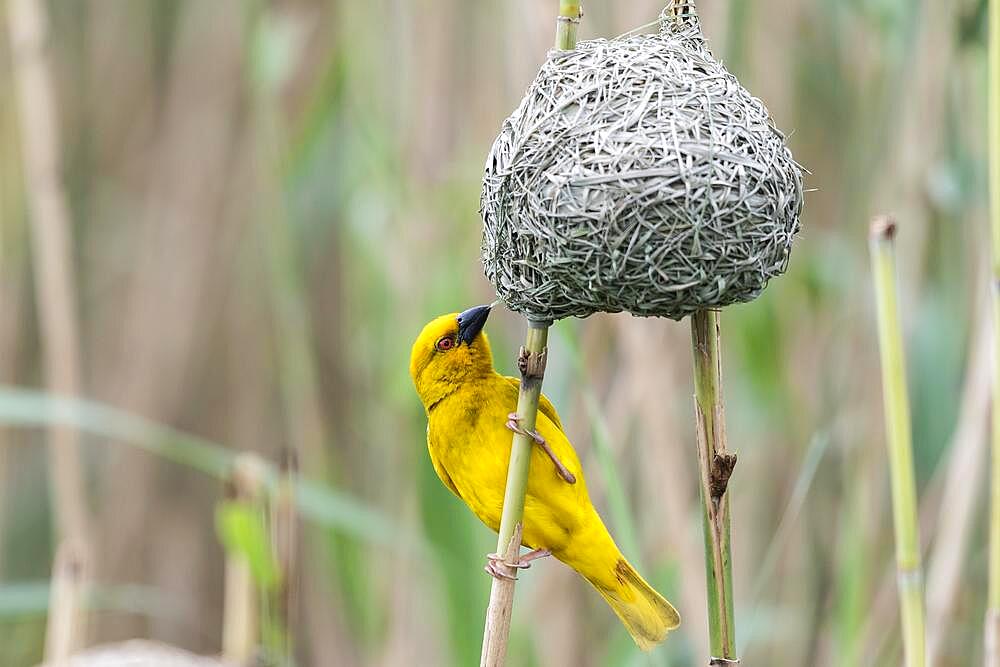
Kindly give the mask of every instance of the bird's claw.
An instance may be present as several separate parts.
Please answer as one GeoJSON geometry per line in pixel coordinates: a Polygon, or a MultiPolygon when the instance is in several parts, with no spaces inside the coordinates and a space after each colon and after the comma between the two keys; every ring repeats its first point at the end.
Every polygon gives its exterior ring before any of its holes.
{"type": "Polygon", "coordinates": [[[493,577],[497,579],[504,579],[514,581],[518,580],[516,576],[511,576],[500,570],[492,563],[488,563],[484,568],[485,571],[493,577]]]}
{"type": "Polygon", "coordinates": [[[521,417],[515,412],[513,412],[508,414],[508,420],[506,423],[506,427],[512,431],[529,437],[537,444],[541,444],[545,443],[544,438],[536,431],[528,431],[521,427],[520,424],[521,417]]]}
{"type": "Polygon", "coordinates": [[[529,562],[533,559],[526,559],[522,558],[515,562],[507,562],[502,559],[504,558],[496,553],[491,553],[487,555],[487,560],[491,563],[501,563],[511,568],[524,569],[530,568],[531,563],[529,562]]]}
{"type": "Polygon", "coordinates": [[[512,575],[505,571],[501,566],[515,570],[522,569],[527,569],[531,567],[531,561],[551,555],[551,551],[544,549],[535,549],[518,558],[516,562],[507,562],[498,553],[491,553],[486,555],[487,563],[484,570],[492,576],[499,579],[513,580],[517,579],[516,574],[512,575]]]}
{"type": "Polygon", "coordinates": [[[522,417],[515,412],[511,412],[508,416],[506,427],[512,431],[526,436],[530,438],[538,445],[539,445],[552,461],[555,466],[560,477],[570,484],[575,484],[576,478],[559,459],[543,437],[536,431],[528,431],[519,425],[522,417]]]}
{"type": "MultiPolygon", "coordinates": [[[[484,568],[485,571],[496,579],[504,579],[512,581],[518,580],[516,574],[512,575],[505,571],[501,566],[508,568],[512,568],[516,569],[521,567],[521,563],[510,563],[504,562],[503,558],[495,553],[487,554],[487,563],[484,568]]],[[[523,567],[529,567],[531,564],[527,564],[523,567]]]]}

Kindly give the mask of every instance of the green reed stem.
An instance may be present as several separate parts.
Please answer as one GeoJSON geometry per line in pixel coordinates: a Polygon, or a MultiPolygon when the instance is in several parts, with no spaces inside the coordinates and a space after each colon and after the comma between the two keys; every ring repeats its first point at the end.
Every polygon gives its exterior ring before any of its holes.
{"type": "MultiPolygon", "coordinates": [[[[1000,378],[1000,274],[995,270],[992,289],[993,324],[994,346],[994,376],[992,406],[992,427],[991,444],[988,584],[987,603],[985,616],[984,655],[984,666],[989,667],[1000,667],[1000,391],[998,391],[998,378],[1000,378]]],[[[1000,226],[997,213],[991,213],[992,223],[995,228],[1000,226]]],[[[991,156],[991,164],[996,160],[991,156]]]]}
{"type": "MultiPolygon", "coordinates": [[[[513,437],[511,454],[504,500],[504,510],[499,531],[498,548],[505,548],[514,534],[516,525],[520,522],[523,514],[533,440],[528,436],[516,432],[513,437]]],[[[522,416],[521,427],[527,431],[534,431],[543,376],[540,374],[536,376],[522,375],[517,408],[517,413],[522,416]]],[[[529,322],[525,348],[528,354],[545,357],[549,323],[529,322]]]]}
{"type": "MultiPolygon", "coordinates": [[[[496,552],[503,557],[504,562],[514,562],[518,556],[521,544],[523,512],[530,467],[530,460],[534,443],[531,437],[523,433],[515,433],[513,437],[496,552]]],[[[522,356],[527,370],[522,370],[517,409],[517,413],[521,418],[520,425],[525,432],[534,432],[544,371],[549,322],[530,321],[522,356]]],[[[516,569],[507,567],[510,579],[494,577],[488,606],[481,659],[481,667],[501,667],[505,661],[512,609],[516,569]]]]}
{"type": "Polygon", "coordinates": [[[884,406],[893,508],[898,586],[906,667],[922,667],[925,663],[925,640],[923,586],[916,496],[905,363],[897,297],[895,254],[895,223],[887,217],[877,217],[872,222],[870,240],[872,270],[875,283],[884,406]]]}
{"type": "Polygon", "coordinates": [[[561,50],[571,50],[575,48],[577,40],[577,30],[582,13],[580,0],[560,0],[555,43],[555,48],[561,50]]]}
{"type": "Polygon", "coordinates": [[[730,511],[729,496],[726,491],[736,456],[728,452],[722,398],[719,312],[711,310],[702,310],[691,316],[695,390],[695,404],[705,547],[707,596],[712,664],[737,664],[730,540],[730,511]]]}
{"type": "MultiPolygon", "coordinates": [[[[518,557],[521,543],[523,513],[533,441],[526,435],[515,433],[513,437],[496,553],[502,556],[504,561],[511,562],[518,557]]],[[[530,321],[522,354],[527,362],[528,372],[522,370],[517,411],[521,418],[521,427],[526,431],[534,431],[544,371],[549,322],[530,321]]],[[[501,667],[505,662],[514,592],[514,580],[494,578],[487,612],[480,667],[501,667]]],[[[568,50],[575,49],[577,30],[581,12],[580,0],[560,0],[555,42],[556,49],[568,50]]],[[[516,572],[515,568],[506,568],[512,577],[516,572]]]]}
{"type": "Polygon", "coordinates": [[[1000,0],[990,0],[989,7],[988,84],[988,152],[989,174],[989,209],[993,254],[994,374],[992,418],[989,571],[988,597],[985,624],[985,664],[989,667],[1000,667],[1000,389],[1000,291],[1000,0]]]}

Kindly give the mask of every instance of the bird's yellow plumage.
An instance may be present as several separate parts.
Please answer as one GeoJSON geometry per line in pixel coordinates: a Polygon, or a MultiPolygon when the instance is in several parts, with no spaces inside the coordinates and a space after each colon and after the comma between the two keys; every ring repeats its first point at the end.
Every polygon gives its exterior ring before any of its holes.
{"type": "MultiPolygon", "coordinates": [[[[489,308],[470,325],[459,326],[458,313],[441,316],[427,324],[414,343],[409,371],[428,416],[428,447],[433,466],[444,484],[495,532],[499,528],[511,443],[511,433],[505,425],[509,414],[516,409],[520,381],[495,373],[489,341],[481,330],[489,308]]],[[[676,610],[638,575],[621,554],[589,499],[580,462],[549,399],[541,396],[536,429],[577,481],[571,484],[561,478],[551,460],[537,445],[533,450],[524,512],[523,543],[532,549],[546,549],[589,581],[611,606],[641,648],[648,650],[680,623],[676,610]]]]}

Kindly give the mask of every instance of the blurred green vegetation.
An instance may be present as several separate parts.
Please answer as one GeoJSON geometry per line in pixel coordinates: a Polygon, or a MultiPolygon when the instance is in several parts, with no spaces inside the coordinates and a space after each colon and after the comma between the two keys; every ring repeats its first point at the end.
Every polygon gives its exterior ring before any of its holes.
{"type": "MultiPolygon", "coordinates": [[[[223,551],[215,536],[213,511],[234,453],[252,450],[273,461],[290,445],[302,458],[302,588],[293,630],[300,665],[476,664],[489,583],[482,566],[494,536],[440,485],[425,453],[424,416],[407,375],[410,344],[425,320],[495,298],[479,265],[478,191],[484,156],[503,118],[514,108],[550,44],[555,5],[519,0],[508,2],[78,0],[49,3],[64,178],[71,206],[85,401],[68,403],[41,395],[43,364],[6,15],[0,12],[0,415],[0,665],[33,665],[41,659],[47,586],[54,550],[42,427],[53,418],[68,421],[84,432],[85,471],[96,553],[93,643],[145,635],[208,654],[220,650],[223,551]]],[[[756,302],[727,309],[722,318],[729,439],[741,456],[732,487],[738,636],[746,665],[886,665],[900,657],[877,357],[866,251],[867,218],[877,211],[897,212],[916,452],[928,568],[948,545],[935,540],[964,399],[982,400],[966,376],[982,362],[971,340],[979,324],[986,262],[984,0],[915,3],[902,0],[698,2],[709,43],[752,92],[765,100],[809,176],[803,227],[788,270],[756,302]]],[[[687,324],[614,315],[556,323],[545,385],[581,455],[593,498],[625,551],[679,607],[685,625],[647,660],[597,596],[557,562],[540,562],[521,578],[515,602],[511,665],[704,665],[706,633],[687,324]]],[[[982,503],[977,502],[948,608],[928,611],[940,638],[939,665],[968,665],[980,660],[986,548],[982,503]]],[[[580,37],[613,36],[656,18],[660,4],[589,2],[580,37]]],[[[496,313],[488,326],[499,369],[510,374],[524,326],[515,314],[496,313]]],[[[985,420],[972,424],[974,448],[985,438],[985,420]]],[[[981,497],[978,476],[963,491],[981,497]]]]}

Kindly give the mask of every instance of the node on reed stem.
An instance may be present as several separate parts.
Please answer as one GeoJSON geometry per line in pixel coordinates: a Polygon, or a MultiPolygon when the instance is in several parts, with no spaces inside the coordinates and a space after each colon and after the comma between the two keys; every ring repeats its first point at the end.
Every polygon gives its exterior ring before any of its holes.
{"type": "Polygon", "coordinates": [[[870,235],[870,252],[875,289],[886,433],[892,496],[898,588],[906,667],[922,667],[925,663],[925,640],[923,586],[911,435],[910,412],[906,380],[905,358],[897,297],[895,246],[896,225],[889,217],[881,216],[873,218],[870,235]]]}
{"type": "Polygon", "coordinates": [[[581,0],[560,0],[557,21],[557,30],[555,42],[555,48],[562,50],[571,50],[575,48],[577,37],[577,29],[582,15],[581,0]]]}

